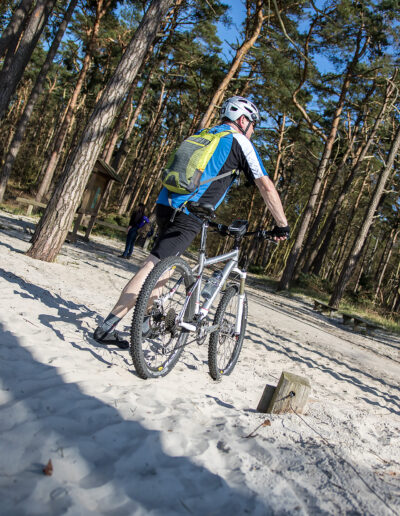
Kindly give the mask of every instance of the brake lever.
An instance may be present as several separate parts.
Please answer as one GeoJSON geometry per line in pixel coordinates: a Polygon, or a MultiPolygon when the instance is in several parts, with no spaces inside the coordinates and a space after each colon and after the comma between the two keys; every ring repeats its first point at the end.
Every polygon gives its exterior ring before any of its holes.
{"type": "Polygon", "coordinates": [[[271,235],[272,232],[270,231],[264,230],[260,230],[258,233],[257,237],[266,240],[275,244],[276,245],[278,245],[278,242],[274,240],[274,239],[271,235]]]}

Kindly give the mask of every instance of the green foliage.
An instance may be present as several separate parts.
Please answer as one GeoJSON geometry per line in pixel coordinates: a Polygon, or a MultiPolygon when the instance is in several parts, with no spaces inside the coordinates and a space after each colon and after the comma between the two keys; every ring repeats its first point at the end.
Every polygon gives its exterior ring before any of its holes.
{"type": "MultiPolygon", "coordinates": [[[[264,2],[264,15],[268,15],[260,36],[230,83],[225,95],[244,94],[256,102],[262,112],[263,120],[253,139],[271,177],[275,174],[276,185],[282,197],[293,235],[291,242],[271,250],[260,244],[253,251],[251,271],[278,278],[296,237],[326,144],[316,129],[328,137],[347,70],[350,80],[322,191],[316,205],[327,209],[308,245],[314,242],[350,173],[362,146],[367,140],[384,101],[388,79],[399,89],[399,78],[394,72],[398,63],[400,10],[395,0],[339,0],[334,2],[277,2],[285,30],[275,15],[272,3],[264,2]],[[295,92],[297,101],[307,114],[308,121],[292,100],[295,92]]],[[[164,144],[169,153],[190,131],[194,131],[215,92],[219,88],[229,69],[218,34],[218,24],[223,24],[238,40],[232,47],[232,56],[254,23],[254,3],[250,3],[251,15],[240,27],[231,3],[214,0],[185,0],[167,17],[156,38],[151,56],[141,71],[137,86],[116,137],[115,155],[124,139],[130,118],[137,107],[147,78],[151,77],[149,90],[133,130],[126,142],[127,156],[123,166],[118,172],[124,180],[128,177],[130,199],[146,197],[149,211],[153,208],[159,191],[159,173],[168,158],[163,152],[164,144]]],[[[95,20],[97,2],[85,0],[79,3],[47,78],[45,91],[36,106],[12,172],[12,183],[33,196],[41,181],[41,170],[49,155],[64,112],[73,94],[89,43],[88,37],[95,20]]],[[[390,105],[342,203],[318,275],[300,275],[298,287],[327,299],[365,215],[399,120],[398,99],[393,95],[390,105]]],[[[63,165],[73,151],[100,95],[122,56],[149,2],[126,1],[113,2],[101,22],[88,72],[78,100],[78,108],[71,122],[55,178],[59,177],[63,165]]],[[[385,251],[398,229],[400,180],[397,161],[392,176],[379,205],[361,261],[365,261],[354,302],[371,304],[385,251]]],[[[6,118],[1,122],[0,143],[3,162],[14,130],[66,6],[59,2],[27,67],[6,118]]],[[[264,212],[264,203],[254,188],[243,184],[233,188],[217,213],[222,223],[250,216],[251,227],[269,227],[273,222],[264,212]]],[[[389,311],[395,302],[394,286],[399,280],[399,245],[395,242],[387,264],[380,294],[381,304],[389,311]]],[[[125,193],[119,185],[113,185],[106,221],[120,225],[127,225],[127,220],[116,215],[125,193]]],[[[0,4],[0,29],[4,30],[18,2],[6,1],[0,4]]],[[[222,247],[221,238],[210,233],[210,253],[222,247]]],[[[95,230],[124,240],[125,234],[97,226],[95,230]]],[[[350,284],[353,290],[361,267],[360,263],[350,284]]]]}

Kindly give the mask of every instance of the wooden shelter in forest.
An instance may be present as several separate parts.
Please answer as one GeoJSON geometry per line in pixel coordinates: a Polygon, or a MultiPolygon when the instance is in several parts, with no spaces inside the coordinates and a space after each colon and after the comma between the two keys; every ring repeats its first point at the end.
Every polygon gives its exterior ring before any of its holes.
{"type": "Polygon", "coordinates": [[[76,240],[78,230],[81,225],[86,227],[84,239],[88,240],[94,225],[101,205],[111,181],[121,182],[120,178],[113,168],[101,159],[97,159],[94,167],[82,196],[81,203],[77,211],[77,215],[72,232],[70,236],[70,240],[76,240]]]}

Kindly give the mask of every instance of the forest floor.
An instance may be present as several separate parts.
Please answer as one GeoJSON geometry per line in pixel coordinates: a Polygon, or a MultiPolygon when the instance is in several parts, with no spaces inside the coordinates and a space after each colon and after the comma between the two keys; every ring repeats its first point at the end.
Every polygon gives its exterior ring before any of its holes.
{"type": "MultiPolygon", "coordinates": [[[[142,381],[136,374],[128,352],[96,343],[90,336],[100,319],[110,311],[119,293],[145,255],[136,249],[134,261],[118,259],[123,244],[101,237],[92,237],[90,243],[65,244],[55,264],[34,261],[25,255],[33,227],[32,219],[0,212],[0,428],[2,451],[0,455],[0,496],[3,514],[134,515],[232,515],[338,514],[387,515],[400,514],[400,337],[381,331],[367,337],[341,326],[339,317],[326,317],[313,311],[311,300],[281,296],[250,285],[248,328],[241,357],[232,375],[215,384],[208,373],[206,346],[188,346],[176,368],[164,379],[142,381]],[[262,415],[256,409],[266,384],[276,385],[283,370],[307,377],[313,386],[306,414],[262,415]],[[51,458],[52,475],[43,475],[43,468],[51,458]]],[[[121,326],[128,331],[129,315],[121,326]]]]}

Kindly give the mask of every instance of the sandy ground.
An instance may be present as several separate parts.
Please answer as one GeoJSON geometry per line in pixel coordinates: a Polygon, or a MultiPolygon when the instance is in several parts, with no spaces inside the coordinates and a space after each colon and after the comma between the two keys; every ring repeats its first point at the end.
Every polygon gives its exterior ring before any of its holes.
{"type": "MultiPolygon", "coordinates": [[[[348,330],[337,320],[314,313],[310,302],[279,296],[250,286],[248,330],[241,357],[232,375],[215,384],[208,373],[207,346],[190,345],[175,368],[165,379],[143,381],[136,375],[128,352],[95,343],[90,334],[112,307],[120,291],[145,255],[139,250],[131,262],[117,258],[123,245],[104,238],[93,237],[90,243],[65,244],[56,264],[49,264],[29,259],[24,253],[29,247],[31,220],[0,212],[0,423],[1,443],[0,466],[0,513],[6,515],[98,515],[232,515],[341,514],[400,515],[400,338],[383,332],[367,337],[348,330]],[[276,384],[283,370],[307,377],[313,386],[306,414],[269,415],[256,412],[265,384],[276,384]],[[43,468],[51,458],[53,469],[52,476],[43,475],[43,468]]],[[[129,315],[121,326],[128,330],[129,315]]]]}

